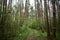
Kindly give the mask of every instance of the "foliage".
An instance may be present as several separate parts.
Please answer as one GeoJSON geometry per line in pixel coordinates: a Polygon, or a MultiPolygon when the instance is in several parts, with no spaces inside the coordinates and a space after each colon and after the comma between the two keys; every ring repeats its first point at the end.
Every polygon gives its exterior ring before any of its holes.
{"type": "MultiPolygon", "coordinates": [[[[32,5],[31,6],[28,0],[26,4],[23,3],[23,1],[20,0],[19,2],[18,1],[17,4],[12,6],[12,3],[10,3],[10,6],[8,6],[9,4],[6,6],[6,4],[7,2],[6,1],[3,3],[4,5],[2,6],[2,4],[0,3],[0,29],[1,31],[0,32],[1,35],[0,35],[0,40],[26,40],[28,37],[30,38],[29,35],[32,34],[32,36],[35,36],[37,40],[41,40],[42,37],[42,40],[46,40],[47,37],[47,33],[49,33],[46,31],[48,26],[46,27],[45,22],[47,22],[46,19],[48,19],[48,23],[49,23],[49,29],[48,30],[50,29],[51,31],[48,32],[54,33],[52,32],[52,30],[55,31],[52,28],[53,27],[53,22],[54,20],[53,20],[53,16],[52,17],[51,16],[50,17],[47,15],[48,13],[47,12],[51,11],[52,14],[51,15],[53,14],[51,10],[52,10],[52,8],[49,10],[49,8],[47,10],[44,10],[45,8],[41,7],[41,9],[40,9],[40,6],[42,6],[42,0],[40,0],[39,1],[38,0],[36,1],[36,0],[34,0],[36,3],[34,3],[35,4],[35,6],[32,6],[32,5]],[[44,11],[46,11],[46,14],[44,14],[44,11]],[[27,19],[24,18],[27,17],[27,19]],[[20,2],[21,4],[18,3],[20,2]],[[4,10],[1,9],[3,8],[4,10]],[[41,2],[41,5],[40,2],[41,2]],[[39,10],[37,11],[37,10],[39,10]],[[2,12],[2,11],[4,11],[2,12]],[[27,11],[25,12],[25,11],[27,11]],[[36,12],[36,14],[35,13],[36,12]],[[42,13],[40,14],[40,13],[42,13]],[[25,14],[27,14],[25,15],[25,14]],[[46,17],[46,16],[48,16],[46,17]],[[21,2],[20,1],[21,1],[21,2]],[[39,3],[38,2],[39,2],[39,3]],[[27,4],[28,3],[28,4],[27,4]],[[6,7],[5,7],[6,6],[6,7]],[[4,7],[5,7],[5,8],[4,7]],[[26,7],[26,8],[25,8],[26,7]],[[48,10],[48,11],[47,10],[48,10]]],[[[57,40],[60,40],[60,31],[59,31],[60,30],[60,22],[59,22],[60,20],[59,18],[60,18],[60,14],[55,13],[58,15],[57,21],[56,21],[56,36],[57,36],[57,40]]],[[[47,9],[47,6],[45,5],[44,7],[46,6],[47,9]]],[[[46,1],[46,0],[43,0],[46,1]]],[[[12,0],[11,0],[12,1],[12,0]]],[[[45,3],[46,3],[46,2],[45,3]]],[[[54,10],[53,10],[54,11],[54,10]]],[[[50,14],[49,14],[50,15],[50,14]]]]}

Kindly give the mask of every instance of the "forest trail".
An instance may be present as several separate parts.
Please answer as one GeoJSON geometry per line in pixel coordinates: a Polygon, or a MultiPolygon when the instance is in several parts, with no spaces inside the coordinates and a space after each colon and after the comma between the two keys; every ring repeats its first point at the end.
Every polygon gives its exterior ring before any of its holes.
{"type": "Polygon", "coordinates": [[[34,32],[32,31],[31,30],[26,39],[27,40],[37,40],[37,38],[34,32]]]}
{"type": "MultiPolygon", "coordinates": [[[[34,31],[35,30],[31,30],[25,40],[47,40],[46,37],[42,36],[44,35],[40,33],[40,37],[39,35],[37,39],[37,37],[34,31]]],[[[45,35],[46,35],[46,34],[45,33],[45,35]]]]}

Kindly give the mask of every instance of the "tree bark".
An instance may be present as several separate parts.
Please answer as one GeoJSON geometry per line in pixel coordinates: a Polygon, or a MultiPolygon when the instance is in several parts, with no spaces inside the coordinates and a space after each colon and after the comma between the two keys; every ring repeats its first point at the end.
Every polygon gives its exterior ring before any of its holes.
{"type": "Polygon", "coordinates": [[[27,18],[29,14],[28,10],[29,6],[29,0],[26,0],[25,5],[25,18],[27,18]]]}
{"type": "Polygon", "coordinates": [[[48,17],[47,6],[47,0],[44,0],[44,9],[45,19],[47,30],[47,40],[50,40],[50,35],[49,26],[48,17]]]}
{"type": "Polygon", "coordinates": [[[4,35],[5,31],[5,23],[7,15],[7,10],[6,12],[7,8],[6,10],[7,6],[7,0],[2,0],[3,4],[2,3],[3,11],[1,21],[0,27],[2,30],[1,29],[2,33],[1,31],[2,35],[1,33],[2,37],[1,35],[1,40],[7,40],[5,37],[5,33],[4,35]]]}
{"type": "Polygon", "coordinates": [[[35,11],[36,21],[37,19],[37,3],[36,5],[37,0],[34,1],[35,7],[35,11]]]}
{"type": "Polygon", "coordinates": [[[52,0],[53,12],[53,22],[52,33],[52,40],[56,40],[56,11],[55,4],[56,0],[52,0]]]}

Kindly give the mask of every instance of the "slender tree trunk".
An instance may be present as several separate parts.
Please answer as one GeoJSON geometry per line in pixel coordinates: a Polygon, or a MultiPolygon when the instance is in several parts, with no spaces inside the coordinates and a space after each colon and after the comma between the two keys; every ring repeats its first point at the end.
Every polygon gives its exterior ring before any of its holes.
{"type": "Polygon", "coordinates": [[[12,0],[9,0],[8,6],[9,5],[11,8],[12,4],[12,0]]]}
{"type": "Polygon", "coordinates": [[[20,1],[20,19],[22,19],[22,2],[23,4],[22,0],[18,0],[20,1]]]}
{"type": "Polygon", "coordinates": [[[34,1],[35,5],[35,11],[36,21],[37,19],[37,2],[36,4],[37,0],[34,1]]]}
{"type": "Polygon", "coordinates": [[[48,17],[47,6],[47,0],[44,0],[44,7],[45,19],[47,30],[47,40],[50,40],[50,35],[49,26],[48,17]]]}
{"type": "Polygon", "coordinates": [[[23,23],[23,19],[24,21],[23,16],[23,0],[19,0],[20,4],[20,27],[23,23]]]}
{"type": "Polygon", "coordinates": [[[2,15],[1,24],[4,25],[5,23],[6,18],[7,14],[7,10],[6,12],[7,8],[7,0],[3,0],[2,3],[3,1],[3,11],[2,15]]]}
{"type": "MultiPolygon", "coordinates": [[[[60,30],[60,5],[59,5],[59,0],[56,0],[56,5],[57,5],[57,14],[56,15],[57,15],[57,23],[58,24],[56,28],[57,28],[56,30],[57,30],[57,33],[60,34],[60,31],[59,31],[60,30]],[[59,32],[59,33],[58,32],[59,32]]],[[[56,39],[59,40],[59,38],[56,39]]],[[[59,37],[60,35],[58,35],[59,37]]]]}
{"type": "Polygon", "coordinates": [[[29,0],[26,0],[25,5],[25,18],[27,18],[29,14],[28,11],[29,0]]]}
{"type": "MultiPolygon", "coordinates": [[[[51,17],[50,13],[51,15],[50,11],[49,2],[49,0],[48,1],[48,8],[49,20],[49,24],[50,24],[51,24],[50,17],[51,17]]],[[[49,25],[49,27],[50,28],[52,26],[49,25]]],[[[48,29],[50,30],[52,29],[50,29],[48,29]]]]}
{"type": "Polygon", "coordinates": [[[53,12],[53,22],[52,33],[52,40],[56,40],[56,11],[55,4],[56,0],[52,0],[53,12]]]}
{"type": "Polygon", "coordinates": [[[1,29],[2,33],[1,40],[7,40],[5,38],[5,33],[4,35],[5,31],[5,23],[7,15],[6,9],[7,11],[6,7],[7,9],[7,0],[3,0],[2,3],[3,1],[2,8],[3,6],[3,11],[1,20],[1,24],[0,24],[2,31],[1,29]],[[5,39],[3,39],[3,38],[4,38],[5,39]]]}
{"type": "Polygon", "coordinates": [[[57,8],[58,18],[58,22],[60,28],[60,8],[59,1],[57,0],[56,2],[57,8]]]}
{"type": "MultiPolygon", "coordinates": [[[[43,23],[44,18],[43,20],[43,11],[42,0],[40,0],[40,14],[41,20],[43,23]]],[[[46,30],[44,30],[44,25],[42,23],[41,27],[42,33],[46,30]]]]}
{"type": "Polygon", "coordinates": [[[37,9],[38,19],[40,19],[41,15],[40,11],[40,7],[39,0],[37,0],[37,9]]]}

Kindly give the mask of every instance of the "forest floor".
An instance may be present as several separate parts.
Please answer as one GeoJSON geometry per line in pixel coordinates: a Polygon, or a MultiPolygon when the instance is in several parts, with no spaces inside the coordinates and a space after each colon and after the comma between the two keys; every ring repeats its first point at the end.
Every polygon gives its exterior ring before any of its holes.
{"type": "Polygon", "coordinates": [[[26,39],[27,40],[44,40],[45,39],[46,40],[46,36],[45,38],[46,34],[45,33],[43,34],[42,35],[41,31],[36,30],[32,29],[32,31],[31,29],[26,39]]]}

